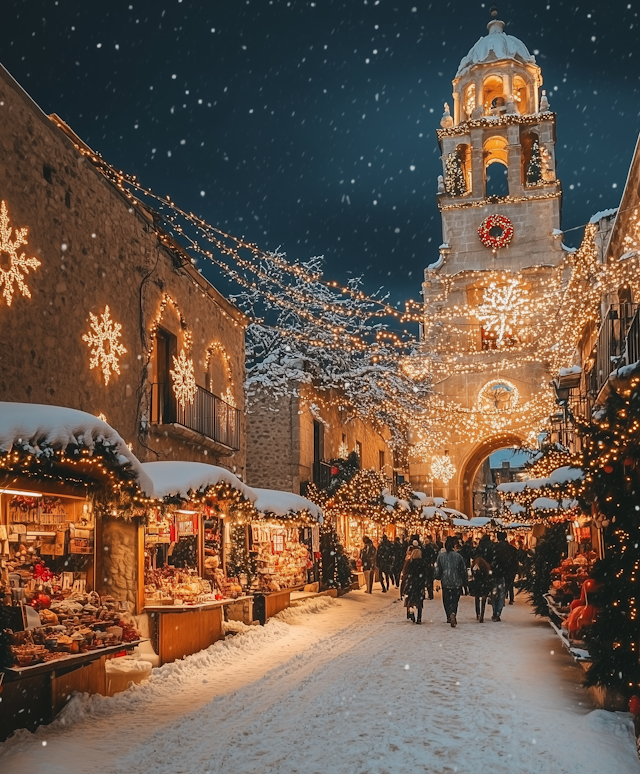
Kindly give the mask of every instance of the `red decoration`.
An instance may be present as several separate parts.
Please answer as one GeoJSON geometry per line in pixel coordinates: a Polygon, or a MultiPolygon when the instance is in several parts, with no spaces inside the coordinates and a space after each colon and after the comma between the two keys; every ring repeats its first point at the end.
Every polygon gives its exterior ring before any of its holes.
{"type": "Polygon", "coordinates": [[[610,464],[606,464],[604,467],[604,472],[608,474],[610,474],[612,473],[614,469],[612,465],[610,464]]]}
{"type": "Polygon", "coordinates": [[[636,716],[640,716],[640,696],[634,695],[628,700],[628,706],[631,713],[636,716]]]}
{"type": "Polygon", "coordinates": [[[339,468],[336,466],[332,466],[331,469],[331,475],[336,476],[334,475],[338,475],[339,471],[339,468]]]}
{"type": "Polygon", "coordinates": [[[505,247],[511,242],[514,234],[514,228],[512,222],[505,216],[495,214],[489,216],[483,221],[478,230],[478,234],[481,241],[488,248],[495,250],[505,247]],[[500,234],[490,233],[494,230],[499,230],[500,234]]]}
{"type": "Polygon", "coordinates": [[[626,457],[624,460],[624,465],[628,467],[633,467],[635,463],[634,459],[630,457],[626,457]]]}

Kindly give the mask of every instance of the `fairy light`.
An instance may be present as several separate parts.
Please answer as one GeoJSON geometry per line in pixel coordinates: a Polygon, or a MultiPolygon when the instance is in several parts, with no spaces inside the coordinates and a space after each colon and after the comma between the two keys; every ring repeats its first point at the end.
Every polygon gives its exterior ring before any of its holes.
{"type": "Polygon", "coordinates": [[[4,253],[9,256],[8,269],[0,267],[0,284],[3,288],[2,294],[8,306],[12,304],[14,294],[18,291],[25,297],[31,298],[31,293],[25,281],[25,276],[31,270],[35,270],[41,265],[40,261],[33,257],[27,258],[24,253],[18,254],[19,248],[27,244],[28,228],[24,227],[14,231],[14,241],[11,241],[12,231],[6,202],[3,200],[0,205],[0,254],[4,253]]]}
{"type": "Polygon", "coordinates": [[[88,345],[90,349],[90,369],[100,368],[106,385],[108,385],[112,372],[120,374],[119,358],[128,351],[120,342],[122,325],[111,319],[109,306],[107,304],[103,313],[99,317],[89,312],[91,329],[88,334],[84,334],[82,338],[88,345]]]}
{"type": "Polygon", "coordinates": [[[499,348],[505,345],[505,340],[513,335],[519,324],[530,317],[531,313],[528,292],[518,279],[511,279],[503,288],[493,282],[484,291],[482,304],[477,309],[476,316],[484,324],[485,330],[496,332],[496,344],[499,348]]]}
{"type": "Polygon", "coordinates": [[[173,382],[173,389],[176,399],[184,411],[187,404],[193,404],[197,391],[197,387],[195,377],[193,360],[187,357],[183,348],[177,357],[173,355],[172,360],[175,367],[169,372],[173,382]]]}
{"type": "Polygon", "coordinates": [[[434,456],[431,463],[430,470],[432,476],[435,479],[441,480],[446,486],[456,473],[456,469],[447,454],[439,456],[434,456]]]}

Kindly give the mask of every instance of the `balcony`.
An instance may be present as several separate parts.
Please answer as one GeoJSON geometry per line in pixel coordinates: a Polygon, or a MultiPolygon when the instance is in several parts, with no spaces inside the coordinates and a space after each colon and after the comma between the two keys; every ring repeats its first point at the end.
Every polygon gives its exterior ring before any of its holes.
{"type": "Polygon", "coordinates": [[[240,448],[240,411],[203,388],[198,387],[193,403],[182,407],[176,400],[170,383],[153,383],[152,387],[151,402],[151,423],[166,430],[170,434],[208,448],[224,456],[228,456],[240,448]]]}
{"type": "Polygon", "coordinates": [[[587,387],[589,394],[596,398],[606,384],[611,373],[622,366],[638,361],[640,357],[640,322],[638,318],[638,307],[634,304],[622,304],[610,306],[598,332],[597,338],[590,359],[593,364],[587,378],[587,387]]]}

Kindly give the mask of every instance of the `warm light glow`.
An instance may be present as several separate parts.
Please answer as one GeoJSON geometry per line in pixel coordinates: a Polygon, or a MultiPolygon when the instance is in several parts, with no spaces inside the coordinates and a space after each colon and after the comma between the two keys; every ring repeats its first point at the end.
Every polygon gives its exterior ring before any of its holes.
{"type": "Polygon", "coordinates": [[[197,387],[195,379],[193,359],[187,358],[184,350],[181,351],[178,357],[173,356],[174,369],[170,371],[173,382],[173,387],[175,396],[181,407],[184,409],[187,403],[193,404],[197,391],[197,387]]]}
{"type": "Polygon", "coordinates": [[[1,489],[0,494],[7,494],[14,495],[31,497],[38,498],[43,497],[43,493],[28,491],[9,489],[1,489]]]}
{"type": "Polygon", "coordinates": [[[445,485],[452,479],[456,472],[456,468],[451,461],[448,455],[442,455],[433,457],[430,469],[432,475],[434,479],[441,480],[445,485]]]}
{"type": "Polygon", "coordinates": [[[6,202],[2,201],[0,207],[0,253],[6,253],[9,257],[7,270],[0,267],[0,284],[3,288],[2,294],[8,306],[12,304],[13,296],[16,290],[21,292],[23,296],[31,298],[31,293],[24,280],[24,276],[28,274],[30,269],[36,270],[42,263],[35,258],[27,258],[24,253],[18,254],[18,249],[27,243],[28,228],[24,227],[15,230],[15,240],[11,241],[12,228],[11,228],[6,202]]]}

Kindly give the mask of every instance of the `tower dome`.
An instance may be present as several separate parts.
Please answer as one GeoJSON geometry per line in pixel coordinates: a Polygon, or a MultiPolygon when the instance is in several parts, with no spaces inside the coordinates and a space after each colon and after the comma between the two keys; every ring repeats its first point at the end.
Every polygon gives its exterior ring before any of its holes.
{"type": "Polygon", "coordinates": [[[496,19],[492,19],[487,26],[489,33],[478,40],[465,57],[461,61],[456,75],[457,79],[470,71],[475,65],[503,60],[514,60],[524,64],[535,64],[535,57],[530,54],[524,43],[514,36],[508,35],[504,32],[505,23],[496,19]]]}

